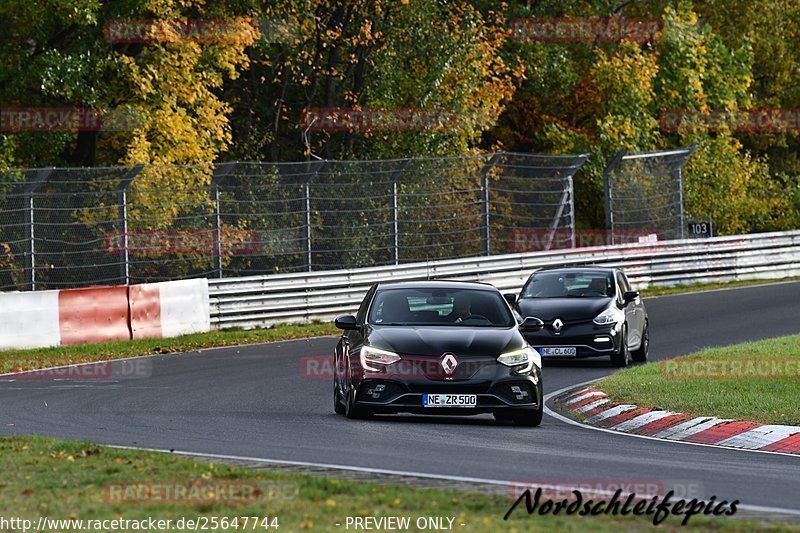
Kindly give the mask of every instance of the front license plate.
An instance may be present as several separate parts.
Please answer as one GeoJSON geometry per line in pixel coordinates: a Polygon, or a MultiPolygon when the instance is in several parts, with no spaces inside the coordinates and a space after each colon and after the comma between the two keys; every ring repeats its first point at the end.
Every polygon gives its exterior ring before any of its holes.
{"type": "Polygon", "coordinates": [[[423,407],[462,407],[466,408],[475,407],[477,403],[477,396],[472,394],[423,394],[423,407]]]}
{"type": "Polygon", "coordinates": [[[576,347],[544,347],[540,349],[540,351],[542,356],[576,356],[577,352],[576,347]]]}

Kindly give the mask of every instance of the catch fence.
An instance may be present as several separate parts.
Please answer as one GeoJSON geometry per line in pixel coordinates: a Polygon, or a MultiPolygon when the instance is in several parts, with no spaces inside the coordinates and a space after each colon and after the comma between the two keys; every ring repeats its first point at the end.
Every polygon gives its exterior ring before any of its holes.
{"type": "Polygon", "coordinates": [[[531,235],[536,237],[536,250],[575,246],[573,177],[589,155],[556,155],[501,152],[474,156],[365,161],[314,161],[295,163],[232,162],[209,166],[152,166],[89,168],[55,168],[0,171],[0,247],[0,290],[38,290],[104,284],[140,283],[197,277],[215,278],[338,269],[395,264],[517,252],[520,235],[530,250],[531,235]]]}

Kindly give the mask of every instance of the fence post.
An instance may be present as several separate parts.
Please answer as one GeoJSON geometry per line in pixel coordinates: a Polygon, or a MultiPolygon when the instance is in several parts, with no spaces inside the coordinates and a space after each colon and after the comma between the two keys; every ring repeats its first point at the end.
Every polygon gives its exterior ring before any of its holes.
{"type": "Polygon", "coordinates": [[[118,201],[118,218],[120,231],[122,239],[120,249],[120,277],[125,285],[130,285],[129,249],[127,195],[127,191],[132,181],[143,169],[143,165],[137,165],[124,175],[117,189],[118,201]]]}
{"type": "Polygon", "coordinates": [[[569,193],[569,217],[568,222],[570,233],[570,248],[573,249],[576,247],[576,225],[575,214],[574,191],[574,185],[573,178],[571,175],[567,177],[566,183],[569,193]]]}
{"type": "Polygon", "coordinates": [[[590,154],[582,154],[576,158],[577,166],[574,171],[567,173],[563,180],[563,188],[558,207],[548,232],[545,250],[550,250],[552,243],[561,221],[565,207],[569,207],[567,227],[570,231],[570,247],[574,249],[576,242],[576,234],[574,210],[574,189],[573,176],[585,162],[589,158],[590,154]]]}
{"type": "Polygon", "coordinates": [[[482,198],[482,210],[481,214],[482,218],[482,235],[483,255],[489,256],[491,252],[490,239],[490,219],[489,196],[489,183],[488,174],[496,164],[503,152],[498,152],[493,155],[480,171],[482,198]]]}
{"type": "Polygon", "coordinates": [[[612,209],[613,205],[613,195],[612,182],[610,174],[620,163],[627,152],[625,149],[619,151],[608,165],[603,171],[604,186],[605,192],[605,207],[606,229],[610,231],[611,245],[615,244],[615,238],[613,228],[613,213],[612,209]]]}
{"type": "Polygon", "coordinates": [[[320,173],[327,164],[327,160],[319,160],[308,164],[308,171],[305,176],[303,186],[303,193],[305,224],[306,256],[306,271],[310,273],[312,264],[312,246],[311,223],[311,213],[310,190],[311,182],[316,175],[320,173]]]}
{"type": "Polygon", "coordinates": [[[25,212],[25,223],[27,248],[25,254],[25,271],[28,277],[27,282],[30,291],[36,291],[35,270],[35,259],[34,198],[33,193],[44,183],[55,168],[51,167],[41,169],[37,172],[32,180],[26,183],[24,188],[25,212]]]}
{"type": "Polygon", "coordinates": [[[222,250],[221,215],[220,188],[221,183],[239,161],[234,161],[225,163],[217,164],[212,175],[212,195],[214,203],[214,222],[213,255],[213,260],[216,277],[220,280],[223,276],[222,250]]]}
{"type": "Polygon", "coordinates": [[[392,194],[390,200],[390,208],[392,216],[391,245],[391,263],[396,265],[399,264],[399,215],[398,186],[399,178],[405,171],[411,161],[411,157],[401,160],[399,168],[394,171],[391,178],[392,184],[392,194]]]}
{"type": "Polygon", "coordinates": [[[683,189],[682,170],[688,159],[697,148],[699,144],[693,144],[687,147],[687,154],[678,167],[675,178],[676,178],[676,186],[678,193],[678,218],[677,222],[679,225],[677,236],[681,239],[685,239],[685,219],[684,204],[683,189]]]}

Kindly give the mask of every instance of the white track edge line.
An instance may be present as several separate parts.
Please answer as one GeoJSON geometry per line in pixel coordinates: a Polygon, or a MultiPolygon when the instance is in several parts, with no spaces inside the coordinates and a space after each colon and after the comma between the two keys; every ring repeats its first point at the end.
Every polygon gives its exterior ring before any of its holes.
{"type": "MultiPolygon", "coordinates": [[[[421,478],[428,479],[473,483],[510,487],[520,487],[520,481],[496,480],[462,476],[453,476],[418,472],[332,464],[250,457],[222,454],[196,452],[116,445],[103,445],[103,446],[116,449],[144,451],[192,457],[246,461],[278,465],[316,467],[338,470],[421,478]]],[[[800,516],[800,510],[744,504],[739,504],[737,508],[749,511],[800,516]]],[[[594,490],[592,494],[602,496],[613,496],[614,491],[604,490],[594,490]]],[[[557,490],[571,490],[575,487],[565,486],[552,486],[557,490]]],[[[524,484],[531,484],[525,480],[524,484]]],[[[628,492],[622,494],[627,496],[628,492]]]]}
{"type": "Polygon", "coordinates": [[[711,448],[761,454],[778,455],[792,457],[796,459],[800,458],[800,455],[780,452],[719,446],[712,444],[697,443],[666,439],[657,438],[650,436],[628,433],[597,427],[579,422],[553,411],[547,406],[547,402],[554,397],[559,395],[572,388],[584,386],[603,379],[605,376],[584,382],[571,385],[547,394],[543,398],[544,408],[544,412],[551,417],[570,425],[586,429],[608,433],[620,436],[624,436],[656,441],[664,443],[672,443],[680,445],[685,445],[707,447],[711,448]]]}

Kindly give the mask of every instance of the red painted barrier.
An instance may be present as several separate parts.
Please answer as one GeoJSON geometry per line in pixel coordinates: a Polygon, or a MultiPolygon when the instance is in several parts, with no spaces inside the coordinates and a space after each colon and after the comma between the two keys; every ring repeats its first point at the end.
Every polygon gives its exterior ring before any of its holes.
{"type": "Polygon", "coordinates": [[[99,287],[58,291],[59,325],[62,345],[101,342],[115,340],[127,340],[131,338],[129,326],[128,286],[118,287],[99,287]]]}
{"type": "Polygon", "coordinates": [[[144,284],[129,286],[130,326],[132,338],[162,338],[162,333],[160,291],[159,286],[154,284],[144,284]]]}

